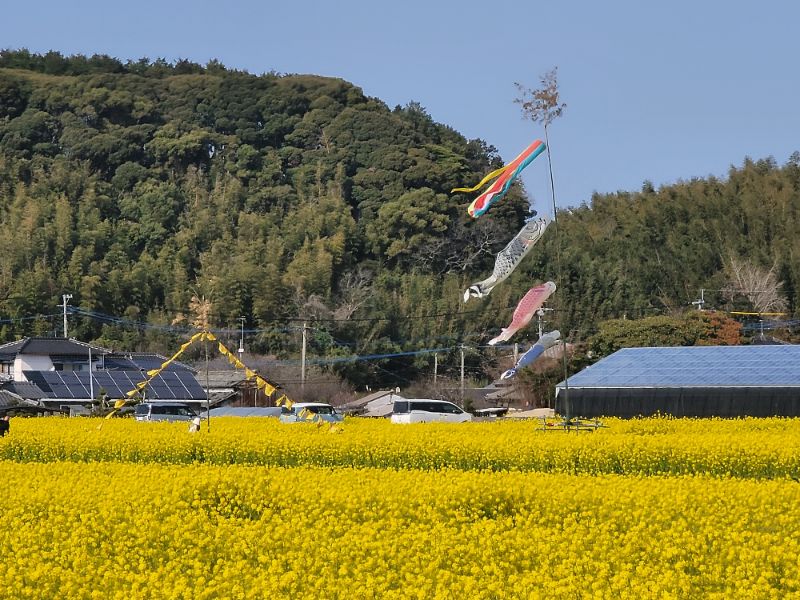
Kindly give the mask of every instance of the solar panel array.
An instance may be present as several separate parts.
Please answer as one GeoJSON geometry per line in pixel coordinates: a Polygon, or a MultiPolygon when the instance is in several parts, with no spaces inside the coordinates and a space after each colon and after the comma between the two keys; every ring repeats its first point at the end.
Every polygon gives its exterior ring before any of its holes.
{"type": "MultiPolygon", "coordinates": [[[[34,383],[46,393],[48,398],[67,399],[87,399],[91,397],[91,391],[88,372],[36,371],[24,371],[25,378],[34,383]]],[[[155,377],[147,387],[145,393],[147,399],[156,400],[204,400],[206,396],[205,390],[198,382],[192,373],[185,371],[170,372],[166,371],[155,377]]],[[[94,396],[98,395],[103,388],[111,399],[127,398],[127,392],[136,389],[136,384],[146,379],[145,375],[138,371],[95,371],[91,373],[94,396]]]]}
{"type": "MultiPolygon", "coordinates": [[[[635,388],[640,387],[783,387],[800,386],[800,345],[759,346],[707,346],[656,348],[628,348],[620,350],[569,378],[569,387],[635,388]]],[[[562,381],[557,387],[563,387],[562,381]]]]}
{"type": "MultiPolygon", "coordinates": [[[[104,369],[111,370],[141,370],[145,371],[160,368],[167,358],[152,354],[132,354],[134,355],[121,356],[117,355],[104,357],[103,362],[104,369]]],[[[165,369],[169,371],[188,371],[187,367],[178,362],[172,362],[165,369]]]]}

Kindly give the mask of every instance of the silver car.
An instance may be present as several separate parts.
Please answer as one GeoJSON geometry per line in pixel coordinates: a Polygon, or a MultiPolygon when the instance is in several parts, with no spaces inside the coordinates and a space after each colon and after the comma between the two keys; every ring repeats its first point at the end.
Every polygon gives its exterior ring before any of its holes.
{"type": "Polygon", "coordinates": [[[330,404],[320,403],[294,403],[291,409],[284,407],[280,419],[281,422],[288,423],[315,421],[321,420],[326,422],[337,423],[343,421],[343,415],[337,412],[330,404]]]}
{"type": "Polygon", "coordinates": [[[136,405],[134,410],[135,420],[140,421],[191,421],[198,416],[189,405],[181,403],[171,402],[145,402],[136,405]]]}

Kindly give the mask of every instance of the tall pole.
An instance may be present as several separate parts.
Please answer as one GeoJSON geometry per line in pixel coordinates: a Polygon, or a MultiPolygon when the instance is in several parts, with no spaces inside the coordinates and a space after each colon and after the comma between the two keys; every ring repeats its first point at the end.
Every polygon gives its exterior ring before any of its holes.
{"type": "Polygon", "coordinates": [[[553,224],[555,229],[556,239],[556,266],[558,274],[558,286],[561,287],[560,304],[561,311],[560,318],[560,323],[561,331],[565,333],[561,340],[562,346],[562,364],[564,380],[564,409],[566,422],[569,423],[571,418],[569,399],[568,364],[565,321],[566,319],[566,314],[564,298],[566,291],[564,288],[564,283],[561,259],[561,242],[560,229],[558,225],[557,207],[552,166],[551,151],[548,132],[548,124],[545,120],[544,128],[549,177],[551,192],[553,215],[553,224]]]}
{"type": "Polygon", "coordinates": [[[89,374],[90,396],[90,400],[93,401],[94,399],[93,378],[92,377],[92,357],[91,346],[89,346],[89,374]]]}
{"type": "Polygon", "coordinates": [[[463,343],[460,347],[460,383],[461,397],[463,402],[465,386],[464,375],[464,347],[463,343]]]}
{"type": "Polygon", "coordinates": [[[307,333],[307,327],[306,322],[303,322],[302,333],[301,363],[301,395],[305,400],[305,391],[306,369],[306,355],[307,333]]]}
{"type": "Polygon", "coordinates": [[[437,384],[438,366],[438,354],[434,352],[434,371],[433,378],[434,388],[437,384]]]}
{"type": "Polygon", "coordinates": [[[207,430],[210,434],[210,393],[209,370],[209,359],[208,342],[207,338],[204,342],[205,364],[206,393],[207,415],[207,430]]]}
{"type": "Polygon", "coordinates": [[[241,325],[241,332],[240,343],[238,351],[241,361],[244,351],[244,326],[246,317],[242,316],[239,318],[241,325]]]}
{"type": "Polygon", "coordinates": [[[62,294],[63,310],[63,326],[64,338],[68,338],[68,329],[67,310],[67,306],[68,300],[72,299],[72,294],[62,294]]]}

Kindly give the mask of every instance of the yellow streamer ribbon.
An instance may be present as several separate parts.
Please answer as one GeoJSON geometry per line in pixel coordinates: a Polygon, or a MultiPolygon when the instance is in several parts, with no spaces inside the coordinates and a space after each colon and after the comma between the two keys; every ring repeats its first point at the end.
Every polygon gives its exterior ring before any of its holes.
{"type": "Polygon", "coordinates": [[[499,176],[508,169],[508,165],[506,165],[494,171],[493,171],[488,174],[476,185],[470,188],[453,188],[450,192],[473,192],[479,189],[489,181],[499,176]]]}

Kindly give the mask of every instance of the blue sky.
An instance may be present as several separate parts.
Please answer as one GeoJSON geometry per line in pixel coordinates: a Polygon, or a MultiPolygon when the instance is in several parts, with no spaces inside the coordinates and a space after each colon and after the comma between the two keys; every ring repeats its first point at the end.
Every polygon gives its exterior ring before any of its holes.
{"type": "MultiPolygon", "coordinates": [[[[644,179],[659,185],[711,174],[724,177],[731,165],[740,165],[747,155],[755,159],[772,156],[782,165],[800,146],[800,79],[797,62],[800,57],[800,2],[768,0],[757,2],[706,0],[576,2],[495,1],[491,2],[412,0],[393,2],[350,0],[293,2],[144,0],[134,3],[91,0],[49,1],[30,3],[15,2],[4,7],[0,30],[0,47],[87,54],[104,53],[124,59],[145,57],[184,58],[203,63],[213,58],[251,72],[311,73],[344,78],[391,106],[417,100],[436,120],[451,126],[469,138],[481,138],[497,147],[504,159],[510,160],[543,131],[520,116],[514,81],[536,88],[540,75],[557,65],[565,113],[550,129],[558,205],[563,206],[589,201],[594,191],[639,190],[644,179]]],[[[550,214],[546,163],[540,157],[522,176],[537,209],[550,214]]]]}

